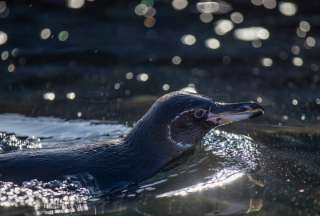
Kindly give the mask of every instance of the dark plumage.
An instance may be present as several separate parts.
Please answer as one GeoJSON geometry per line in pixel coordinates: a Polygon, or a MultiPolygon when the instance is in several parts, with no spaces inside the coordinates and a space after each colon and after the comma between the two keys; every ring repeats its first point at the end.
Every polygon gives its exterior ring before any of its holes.
{"type": "Polygon", "coordinates": [[[10,181],[18,183],[32,179],[47,181],[58,179],[62,179],[69,175],[92,176],[97,185],[105,192],[109,192],[140,181],[153,175],[173,159],[177,157],[190,148],[201,141],[202,138],[210,129],[220,125],[260,115],[263,111],[261,107],[255,103],[225,104],[217,103],[206,97],[195,94],[184,92],[174,92],[163,96],[156,101],[149,110],[137,123],[128,135],[122,140],[114,141],[114,145],[106,144],[81,145],[58,149],[44,149],[19,151],[0,155],[0,180],[5,181],[10,181]]]}

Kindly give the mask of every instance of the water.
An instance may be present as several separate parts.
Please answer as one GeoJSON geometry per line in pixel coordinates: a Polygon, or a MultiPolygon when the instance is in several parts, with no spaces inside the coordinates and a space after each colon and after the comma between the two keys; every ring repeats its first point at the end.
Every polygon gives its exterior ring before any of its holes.
{"type": "Polygon", "coordinates": [[[119,1],[45,0],[37,1],[31,0],[25,1],[0,1],[0,139],[0,154],[16,151],[30,151],[35,148],[56,149],[75,144],[87,145],[105,142],[123,137],[157,97],[168,92],[186,87],[195,87],[201,93],[217,100],[232,102],[253,100],[259,102],[266,110],[264,117],[211,131],[194,153],[171,168],[161,172],[132,191],[127,191],[115,201],[93,196],[94,187],[86,188],[73,179],[65,182],[45,182],[31,181],[21,185],[15,185],[9,182],[0,182],[0,214],[51,214],[55,213],[149,215],[241,215],[245,214],[268,215],[318,215],[320,203],[319,166],[320,137],[319,130],[320,111],[319,36],[319,1],[237,0],[202,2],[181,0],[167,1],[162,0],[137,2],[119,1]]]}
{"type": "MultiPolygon", "coordinates": [[[[252,212],[272,212],[279,215],[282,211],[289,211],[291,215],[302,215],[306,214],[315,215],[319,209],[317,188],[320,168],[319,163],[319,150],[318,146],[303,148],[299,142],[303,142],[300,137],[294,137],[291,133],[290,144],[274,146],[268,139],[262,140],[256,135],[271,132],[269,128],[254,129],[257,134],[252,136],[256,138],[236,133],[227,132],[220,129],[213,130],[207,134],[202,143],[193,154],[185,158],[171,169],[167,169],[148,179],[135,188],[125,191],[115,199],[110,200],[106,197],[97,196],[94,186],[84,186],[76,179],[69,179],[62,181],[41,182],[36,180],[31,180],[19,185],[9,182],[1,182],[0,199],[0,211],[7,212],[19,212],[19,207],[30,206],[29,211],[38,214],[69,213],[73,212],[84,213],[119,213],[139,215],[144,214],[158,215],[162,214],[193,215],[198,213],[212,215],[227,215],[242,214],[252,212]]],[[[115,139],[127,133],[131,128],[120,124],[111,124],[104,121],[87,121],[83,120],[71,121],[56,118],[38,117],[33,118],[15,114],[0,114],[0,131],[7,131],[1,133],[1,155],[13,151],[24,151],[30,148],[46,148],[57,149],[74,143],[88,145],[115,139]],[[30,139],[26,134],[35,135],[30,139]],[[15,130],[16,134],[8,133],[15,130]]],[[[286,141],[290,135],[276,137],[286,141]]],[[[315,135],[312,139],[319,139],[315,135]]]]}

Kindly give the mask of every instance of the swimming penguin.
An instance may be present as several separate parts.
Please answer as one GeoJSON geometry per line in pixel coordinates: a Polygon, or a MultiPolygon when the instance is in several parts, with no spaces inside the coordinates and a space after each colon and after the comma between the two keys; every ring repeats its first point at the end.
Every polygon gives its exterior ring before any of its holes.
{"type": "Polygon", "coordinates": [[[92,181],[106,194],[139,182],[153,175],[173,160],[200,143],[203,136],[211,129],[221,125],[258,116],[263,114],[263,108],[254,102],[240,103],[218,103],[207,97],[183,91],[177,91],[165,95],[159,98],[136,124],[127,136],[116,144],[98,144],[73,146],[57,149],[31,149],[4,154],[0,154],[0,181],[9,181],[17,183],[33,179],[37,179],[43,181],[62,180],[71,176],[86,176],[92,181]]]}

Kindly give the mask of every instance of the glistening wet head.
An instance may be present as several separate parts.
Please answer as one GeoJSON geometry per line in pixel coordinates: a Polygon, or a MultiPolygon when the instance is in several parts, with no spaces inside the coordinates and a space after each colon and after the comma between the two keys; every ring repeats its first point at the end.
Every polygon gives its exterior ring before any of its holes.
{"type": "Polygon", "coordinates": [[[203,96],[197,96],[201,98],[198,102],[196,99],[197,95],[190,95],[190,97],[195,97],[194,100],[195,101],[194,106],[186,107],[184,111],[180,112],[170,123],[170,132],[172,139],[178,142],[186,143],[195,144],[200,141],[205,134],[211,129],[216,127],[234,122],[252,118],[262,115],[264,111],[262,107],[256,103],[252,102],[238,103],[219,103],[207,98],[207,100],[202,102],[204,105],[200,105],[202,99],[203,101],[203,96]]]}
{"type": "Polygon", "coordinates": [[[180,91],[181,92],[175,92],[165,95],[157,100],[147,113],[140,121],[141,127],[146,128],[153,134],[158,134],[159,138],[167,137],[171,144],[189,144],[193,145],[199,143],[204,135],[211,129],[223,125],[230,123],[255,117],[263,114],[263,108],[256,103],[252,102],[238,103],[223,103],[215,102],[210,98],[197,94],[180,91]]]}

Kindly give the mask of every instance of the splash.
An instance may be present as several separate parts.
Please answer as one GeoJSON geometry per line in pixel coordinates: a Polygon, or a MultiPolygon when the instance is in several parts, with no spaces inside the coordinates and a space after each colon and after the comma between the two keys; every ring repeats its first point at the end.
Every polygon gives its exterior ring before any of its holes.
{"type": "Polygon", "coordinates": [[[19,137],[14,134],[4,133],[6,132],[0,132],[0,154],[5,153],[7,153],[11,151],[26,149],[30,149],[41,148],[42,146],[41,142],[40,144],[40,139],[33,137],[27,138],[19,137]]]}
{"type": "Polygon", "coordinates": [[[226,160],[225,165],[226,167],[231,166],[236,166],[241,169],[245,168],[246,169],[253,169],[257,166],[258,160],[260,153],[255,142],[249,137],[244,135],[240,135],[223,131],[217,130],[213,130],[208,133],[203,142],[204,147],[206,151],[211,153],[214,155],[221,157],[226,160]]]}

